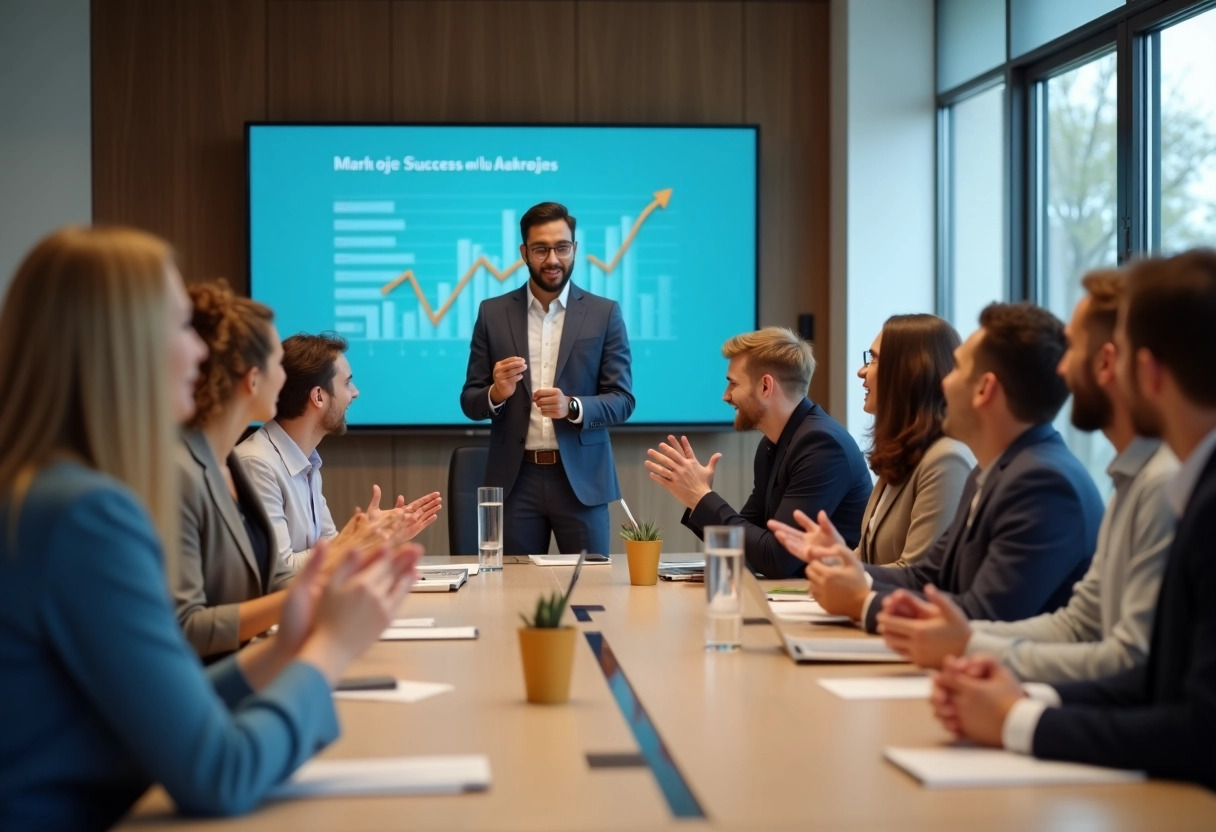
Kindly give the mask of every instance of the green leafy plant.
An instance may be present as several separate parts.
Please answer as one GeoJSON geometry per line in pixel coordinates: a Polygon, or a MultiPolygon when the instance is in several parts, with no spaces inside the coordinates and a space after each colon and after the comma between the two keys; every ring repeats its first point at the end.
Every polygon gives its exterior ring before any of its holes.
{"type": "Polygon", "coordinates": [[[621,526],[620,536],[627,541],[662,541],[663,528],[652,520],[644,520],[636,526],[623,524],[621,526]]]}
{"type": "Polygon", "coordinates": [[[561,622],[568,600],[568,593],[554,592],[550,597],[543,596],[538,600],[534,616],[530,619],[525,613],[520,613],[521,618],[529,629],[553,629],[561,627],[561,622]]]}

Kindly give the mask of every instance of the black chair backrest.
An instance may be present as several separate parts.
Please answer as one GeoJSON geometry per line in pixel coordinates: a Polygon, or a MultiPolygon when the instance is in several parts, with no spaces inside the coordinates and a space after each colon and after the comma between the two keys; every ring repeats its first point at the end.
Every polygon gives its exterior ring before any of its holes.
{"type": "Polygon", "coordinates": [[[478,555],[477,518],[477,489],[485,484],[488,450],[486,446],[462,446],[454,449],[450,460],[447,492],[444,501],[444,511],[447,515],[449,538],[450,555],[478,555]]]}

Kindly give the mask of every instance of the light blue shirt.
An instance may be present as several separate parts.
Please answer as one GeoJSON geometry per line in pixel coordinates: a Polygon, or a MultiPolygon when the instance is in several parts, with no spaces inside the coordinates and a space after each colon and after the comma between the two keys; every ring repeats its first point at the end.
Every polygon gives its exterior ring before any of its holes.
{"type": "Polygon", "coordinates": [[[252,692],[233,656],[204,670],[175,619],[158,538],[143,507],[120,482],[83,466],[61,461],[39,472],[24,499],[14,531],[8,501],[0,502],[0,712],[0,830],[69,830],[109,828],[154,781],[163,784],[181,811],[224,815],[247,811],[319,749],[336,739],[338,729],[332,699],[324,678],[312,664],[293,662],[264,690],[252,692]]]}
{"type": "Polygon", "coordinates": [[[315,448],[308,457],[276,421],[271,420],[238,446],[236,452],[261,500],[273,527],[278,554],[293,572],[301,567],[318,541],[332,539],[338,534],[322,490],[321,459],[315,448]]]}

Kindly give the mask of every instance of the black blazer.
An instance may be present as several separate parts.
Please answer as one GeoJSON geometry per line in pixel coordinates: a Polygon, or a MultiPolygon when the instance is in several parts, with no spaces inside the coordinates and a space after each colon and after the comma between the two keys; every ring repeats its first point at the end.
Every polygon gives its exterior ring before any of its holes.
{"type": "Polygon", "coordinates": [[[958,508],[949,529],[922,558],[904,569],[865,564],[877,594],[866,613],[866,630],[874,632],[882,598],[898,587],[920,591],[928,582],[949,593],[971,619],[1014,621],[1057,609],[1069,600],[1074,583],[1086,572],[1092,557],[1104,507],[1093,481],[1050,423],[1043,423],[1026,430],[990,467],[970,527],[966,523],[980,470],[973,471],[964,488],[958,508]]]}
{"type": "Polygon", "coordinates": [[[1147,771],[1151,776],[1192,781],[1216,791],[1216,458],[1214,454],[1207,462],[1176,529],[1162,581],[1147,664],[1104,679],[1056,686],[1065,707],[1045,710],[1032,738],[1035,756],[1147,771]]]}
{"type": "Polygon", "coordinates": [[[745,558],[753,570],[773,579],[800,575],[806,566],[783,547],[765,525],[770,518],[792,525],[794,509],[800,509],[813,518],[823,509],[852,549],[860,539],[860,523],[873,486],[866,462],[852,435],[825,411],[805,398],[793,412],[776,444],[763,437],[755,454],[753,491],[738,513],[715,491],[702,498],[694,509],[685,512],[681,522],[701,538],[707,525],[745,525],[745,558]]]}

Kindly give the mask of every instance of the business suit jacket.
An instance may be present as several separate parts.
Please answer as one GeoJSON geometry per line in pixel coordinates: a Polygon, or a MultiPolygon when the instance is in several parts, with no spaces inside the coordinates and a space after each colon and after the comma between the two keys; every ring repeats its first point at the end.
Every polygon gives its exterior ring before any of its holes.
{"type": "Polygon", "coordinates": [[[1216,458],[1214,454],[1206,463],[1177,527],[1163,575],[1147,663],[1104,679],[1056,686],[1065,707],[1044,710],[1035,730],[1032,747],[1035,756],[1147,771],[1152,776],[1192,781],[1216,791],[1216,602],[1216,458]]]}
{"type": "Polygon", "coordinates": [[[187,813],[226,814],[247,811],[314,753],[338,737],[338,725],[327,681],[313,665],[294,661],[260,692],[251,689],[233,656],[204,669],[179,627],[167,592],[163,547],[145,509],[122,482],[73,462],[59,462],[44,468],[30,485],[14,531],[8,504],[0,501],[0,679],[5,680],[4,707],[0,709],[0,830],[83,830],[109,828],[154,781],[163,784],[179,809],[187,813]]]}
{"type": "Polygon", "coordinates": [[[745,555],[750,568],[770,578],[783,578],[801,574],[806,566],[779,543],[765,525],[770,518],[792,525],[794,509],[800,509],[812,517],[824,510],[850,546],[856,546],[859,538],[861,517],[873,486],[865,460],[853,437],[824,410],[805,397],[793,412],[776,444],[762,437],[754,459],[754,489],[738,513],[718,494],[710,491],[692,510],[685,511],[681,522],[701,538],[707,525],[743,525],[745,529],[745,555]]]}
{"type": "Polygon", "coordinates": [[[235,452],[228,457],[227,464],[242,500],[254,509],[253,521],[263,526],[269,546],[270,575],[261,575],[240,512],[228,489],[220,467],[203,433],[186,431],[176,454],[181,489],[180,568],[174,595],[178,618],[189,642],[205,657],[237,650],[240,646],[238,604],[284,588],[292,573],[277,552],[273,527],[235,452]]]}
{"type": "MultiPolygon", "coordinates": [[[[552,421],[564,469],[575,496],[586,506],[597,506],[621,498],[608,429],[627,420],[635,407],[632,384],[630,347],[619,305],[614,301],[596,296],[571,284],[553,383],[566,395],[579,398],[584,414],[579,425],[563,418],[552,421]]],[[[528,324],[529,287],[527,283],[511,293],[482,301],[474,328],[461,404],[464,415],[473,420],[493,419],[485,485],[501,487],[508,496],[522,464],[534,388],[530,366],[516,390],[496,415],[489,405],[488,392],[493,383],[493,366],[500,360],[514,356],[529,357],[528,324]]]]}
{"type": "Polygon", "coordinates": [[[917,466],[900,485],[892,486],[880,477],[867,503],[861,522],[861,540],[855,553],[860,562],[879,565],[905,566],[919,559],[951,525],[968,478],[975,465],[975,458],[967,445],[942,435],[928,447],[917,466]],[[892,495],[877,520],[873,531],[868,527],[878,507],[884,488],[892,488],[892,495]]]}
{"type": "Polygon", "coordinates": [[[1054,610],[1067,602],[1074,584],[1084,574],[1092,558],[1103,507],[1094,482],[1049,422],[1031,427],[1018,437],[988,470],[971,523],[967,523],[980,469],[969,477],[950,528],[919,561],[906,568],[864,566],[874,580],[876,594],[867,611],[865,624],[868,631],[876,633],[876,617],[883,597],[899,587],[920,591],[928,582],[951,594],[970,618],[1001,621],[1018,620],[1054,610]]]}

